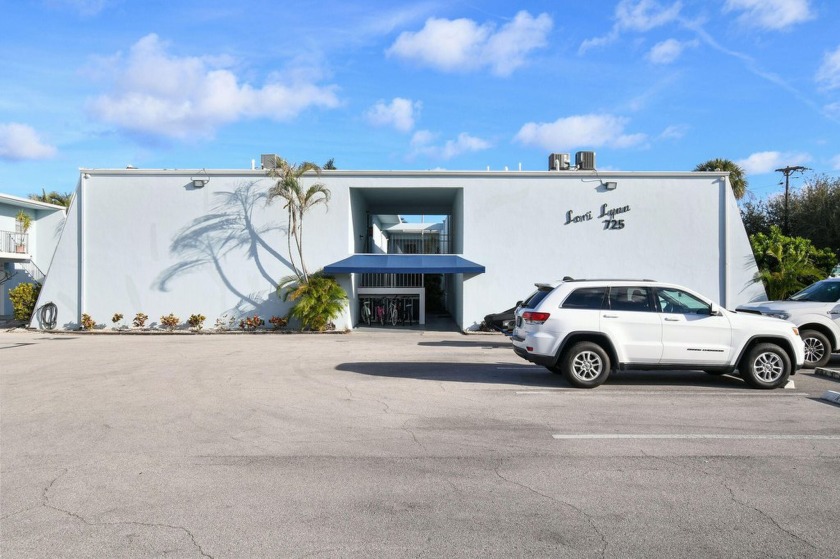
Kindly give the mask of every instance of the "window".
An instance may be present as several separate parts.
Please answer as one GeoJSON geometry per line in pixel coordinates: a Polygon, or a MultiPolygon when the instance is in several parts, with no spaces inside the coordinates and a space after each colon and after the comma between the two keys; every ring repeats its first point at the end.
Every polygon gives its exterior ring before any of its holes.
{"type": "Polygon", "coordinates": [[[606,287],[596,287],[592,288],[583,288],[573,291],[566,299],[561,306],[564,308],[587,309],[601,309],[607,289],[606,287]]]}
{"type": "Polygon", "coordinates": [[[551,288],[545,288],[541,287],[526,298],[523,302],[521,306],[523,308],[533,308],[541,302],[552,290],[551,288]]]}
{"type": "Polygon", "coordinates": [[[710,305],[706,302],[682,290],[671,288],[657,288],[657,298],[662,313],[688,314],[710,314],[710,305]]]}
{"type": "Polygon", "coordinates": [[[650,302],[650,288],[646,287],[628,286],[620,286],[610,288],[609,299],[609,307],[611,310],[647,312],[651,311],[650,302]]]}
{"type": "Polygon", "coordinates": [[[797,301],[826,302],[836,302],[840,301],[840,282],[834,281],[820,281],[809,286],[795,294],[789,297],[789,299],[797,301]]]}

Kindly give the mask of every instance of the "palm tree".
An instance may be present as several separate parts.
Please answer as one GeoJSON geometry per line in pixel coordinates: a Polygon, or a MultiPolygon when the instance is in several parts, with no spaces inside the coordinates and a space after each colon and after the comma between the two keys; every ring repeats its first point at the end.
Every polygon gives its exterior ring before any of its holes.
{"type": "Polygon", "coordinates": [[[729,180],[736,200],[740,200],[747,194],[748,182],[746,178],[744,169],[732,161],[727,159],[718,159],[709,160],[696,166],[694,171],[725,171],[729,172],[729,180]]]}
{"type": "Polygon", "coordinates": [[[29,199],[61,206],[68,207],[73,197],[73,193],[60,193],[56,191],[52,191],[48,193],[42,188],[42,194],[29,194],[29,199]]]}
{"type": "Polygon", "coordinates": [[[269,202],[278,197],[284,200],[284,207],[288,214],[288,245],[290,260],[295,275],[301,283],[308,283],[309,275],[303,256],[303,217],[313,207],[319,204],[327,206],[332,193],[322,184],[317,182],[304,189],[300,180],[303,174],[312,171],[319,173],[321,169],[317,164],[310,162],[304,162],[300,164],[291,164],[277,156],[275,168],[269,170],[269,176],[276,178],[277,182],[269,191],[269,202]],[[299,268],[295,261],[292,249],[293,238],[299,263],[299,268]]]}

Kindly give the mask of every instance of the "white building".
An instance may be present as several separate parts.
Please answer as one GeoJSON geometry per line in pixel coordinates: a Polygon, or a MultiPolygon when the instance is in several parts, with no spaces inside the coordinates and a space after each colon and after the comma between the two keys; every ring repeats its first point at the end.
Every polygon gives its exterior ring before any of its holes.
{"type": "MultiPolygon", "coordinates": [[[[316,206],[304,217],[304,253],[309,270],[322,268],[335,275],[350,297],[349,309],[335,324],[340,329],[358,324],[361,299],[383,295],[428,295],[430,280],[444,292],[435,302],[443,304],[461,329],[475,329],[485,314],[506,309],[532,291],[534,282],[564,278],[649,278],[686,285],[729,307],[765,297],[762,285],[752,281],[757,267],[725,172],[635,172],[599,171],[590,168],[537,172],[371,171],[328,171],[304,176],[305,184],[320,180],[333,194],[328,207],[316,206]],[[402,224],[400,215],[446,216],[437,224],[402,224]]],[[[263,170],[110,170],[82,169],[77,191],[38,305],[53,302],[58,308],[58,327],[77,328],[83,312],[105,325],[117,311],[129,318],[142,311],[154,321],[171,312],[182,319],[200,312],[212,324],[217,317],[259,314],[263,319],[287,313],[288,307],[274,292],[278,279],[290,274],[285,212],[280,200],[267,205],[267,191],[273,183],[263,170]]]]}
{"type": "Polygon", "coordinates": [[[9,195],[0,194],[0,263],[3,267],[0,271],[0,320],[12,318],[13,310],[8,292],[22,283],[44,282],[44,271],[48,268],[63,228],[65,213],[64,207],[9,195]],[[17,216],[21,211],[30,218],[29,228],[25,232],[17,216]]]}

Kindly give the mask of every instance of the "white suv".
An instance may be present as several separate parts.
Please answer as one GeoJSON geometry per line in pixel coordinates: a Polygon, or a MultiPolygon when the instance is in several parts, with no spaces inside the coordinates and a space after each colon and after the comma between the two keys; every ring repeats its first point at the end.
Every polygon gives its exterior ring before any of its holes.
{"type": "Polygon", "coordinates": [[[804,345],[797,328],[791,323],[766,317],[728,311],[684,287],[647,280],[570,280],[555,284],[536,284],[539,291],[516,311],[516,323],[511,339],[516,353],[527,360],[564,375],[574,387],[593,388],[603,383],[613,369],[686,369],[701,370],[717,375],[739,371],[746,382],[755,388],[775,388],[786,384],[788,377],[801,367],[804,361],[804,345]]]}
{"type": "Polygon", "coordinates": [[[826,279],[815,283],[782,301],[768,301],[738,306],[737,311],[757,313],[790,321],[798,326],[805,344],[805,368],[822,367],[828,363],[832,352],[840,352],[840,277],[826,279]]]}

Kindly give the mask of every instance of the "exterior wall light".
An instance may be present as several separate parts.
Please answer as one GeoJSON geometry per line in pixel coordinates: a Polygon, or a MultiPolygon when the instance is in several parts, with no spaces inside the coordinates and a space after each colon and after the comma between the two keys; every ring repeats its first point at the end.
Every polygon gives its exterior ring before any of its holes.
{"type": "Polygon", "coordinates": [[[615,190],[617,187],[617,182],[610,181],[604,183],[606,190],[615,190]]]}
{"type": "Polygon", "coordinates": [[[192,178],[192,184],[194,188],[202,188],[209,182],[209,178],[192,178]]]}

